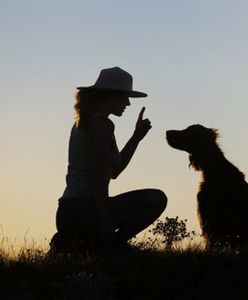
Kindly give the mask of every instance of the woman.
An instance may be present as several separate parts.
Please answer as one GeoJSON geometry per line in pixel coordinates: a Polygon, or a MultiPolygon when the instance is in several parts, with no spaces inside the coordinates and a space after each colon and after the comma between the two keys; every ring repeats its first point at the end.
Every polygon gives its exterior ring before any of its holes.
{"type": "Polygon", "coordinates": [[[146,135],[151,127],[150,121],[143,118],[145,108],[142,108],[137,121],[134,133],[120,153],[117,147],[114,134],[114,124],[109,118],[110,114],[121,116],[126,107],[130,105],[129,97],[147,97],[145,93],[137,92],[132,89],[132,75],[117,67],[102,70],[95,84],[89,87],[79,87],[74,108],[76,112],[76,122],[72,129],[69,144],[69,164],[66,179],[67,185],[63,195],[59,200],[59,206],[57,211],[56,222],[58,232],[54,237],[51,244],[58,251],[62,251],[66,248],[71,247],[74,240],[114,246],[126,244],[128,240],[154,222],[160,215],[166,207],[167,199],[162,191],[154,189],[145,189],[132,191],[109,198],[108,188],[110,179],[115,179],[126,168],[134,153],[139,143],[146,135]]]}

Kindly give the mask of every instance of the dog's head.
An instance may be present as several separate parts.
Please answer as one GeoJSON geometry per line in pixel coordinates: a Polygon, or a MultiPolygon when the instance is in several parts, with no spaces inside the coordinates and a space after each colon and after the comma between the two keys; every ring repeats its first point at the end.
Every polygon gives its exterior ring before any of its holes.
{"type": "Polygon", "coordinates": [[[208,128],[198,124],[190,126],[183,130],[170,130],[166,131],[166,138],[169,145],[174,148],[180,150],[185,151],[189,153],[190,164],[194,166],[195,169],[199,170],[200,168],[199,161],[200,155],[209,149],[213,146],[216,146],[216,140],[218,136],[218,132],[216,129],[208,128]]]}

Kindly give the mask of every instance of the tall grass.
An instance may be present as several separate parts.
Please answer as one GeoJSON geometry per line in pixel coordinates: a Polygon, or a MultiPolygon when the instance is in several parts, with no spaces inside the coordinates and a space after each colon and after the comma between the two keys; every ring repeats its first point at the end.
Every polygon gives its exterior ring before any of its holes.
{"type": "Polygon", "coordinates": [[[198,242],[191,241],[188,245],[177,243],[170,249],[159,248],[145,240],[133,242],[133,248],[128,250],[111,251],[104,254],[97,249],[92,249],[84,253],[71,255],[55,255],[50,253],[46,243],[37,243],[25,241],[23,246],[16,250],[13,244],[7,239],[2,238],[0,246],[0,299],[94,299],[204,299],[248,299],[247,274],[248,276],[248,251],[244,249],[234,252],[227,250],[216,252],[205,252],[198,242]]]}

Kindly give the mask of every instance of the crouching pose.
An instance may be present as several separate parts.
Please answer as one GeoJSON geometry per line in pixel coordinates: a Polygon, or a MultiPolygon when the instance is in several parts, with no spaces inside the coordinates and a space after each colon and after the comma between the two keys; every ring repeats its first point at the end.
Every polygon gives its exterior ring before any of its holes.
{"type": "Polygon", "coordinates": [[[145,93],[134,91],[132,87],[132,75],[117,67],[102,70],[95,84],[89,87],[79,87],[74,108],[76,112],[76,121],[72,129],[69,144],[69,159],[68,172],[66,178],[67,185],[63,195],[60,199],[56,217],[57,232],[52,239],[51,246],[56,252],[70,250],[75,240],[83,243],[118,246],[126,245],[129,240],[156,220],[164,210],[167,203],[167,199],[164,193],[157,189],[145,189],[130,191],[113,197],[109,196],[108,188],[110,179],[115,179],[127,166],[140,142],[146,135],[151,127],[150,121],[143,118],[145,107],[141,110],[133,134],[123,149],[119,153],[114,134],[114,124],[109,118],[110,114],[121,116],[127,106],[130,106],[129,97],[147,97],[145,93]]]}

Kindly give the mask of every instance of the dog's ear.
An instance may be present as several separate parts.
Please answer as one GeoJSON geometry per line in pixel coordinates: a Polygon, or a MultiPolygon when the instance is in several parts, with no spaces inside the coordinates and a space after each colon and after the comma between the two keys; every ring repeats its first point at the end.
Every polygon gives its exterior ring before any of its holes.
{"type": "Polygon", "coordinates": [[[189,160],[190,162],[189,167],[195,168],[193,169],[199,172],[202,168],[203,164],[205,164],[204,160],[205,154],[210,152],[213,146],[215,147],[218,146],[216,141],[219,136],[218,130],[217,129],[209,128],[205,128],[205,134],[204,134],[198,138],[198,144],[196,144],[193,151],[189,155],[189,160]]]}
{"type": "Polygon", "coordinates": [[[196,171],[200,171],[201,169],[200,161],[197,157],[197,155],[189,154],[189,160],[190,162],[189,167],[193,167],[196,171]]]}

